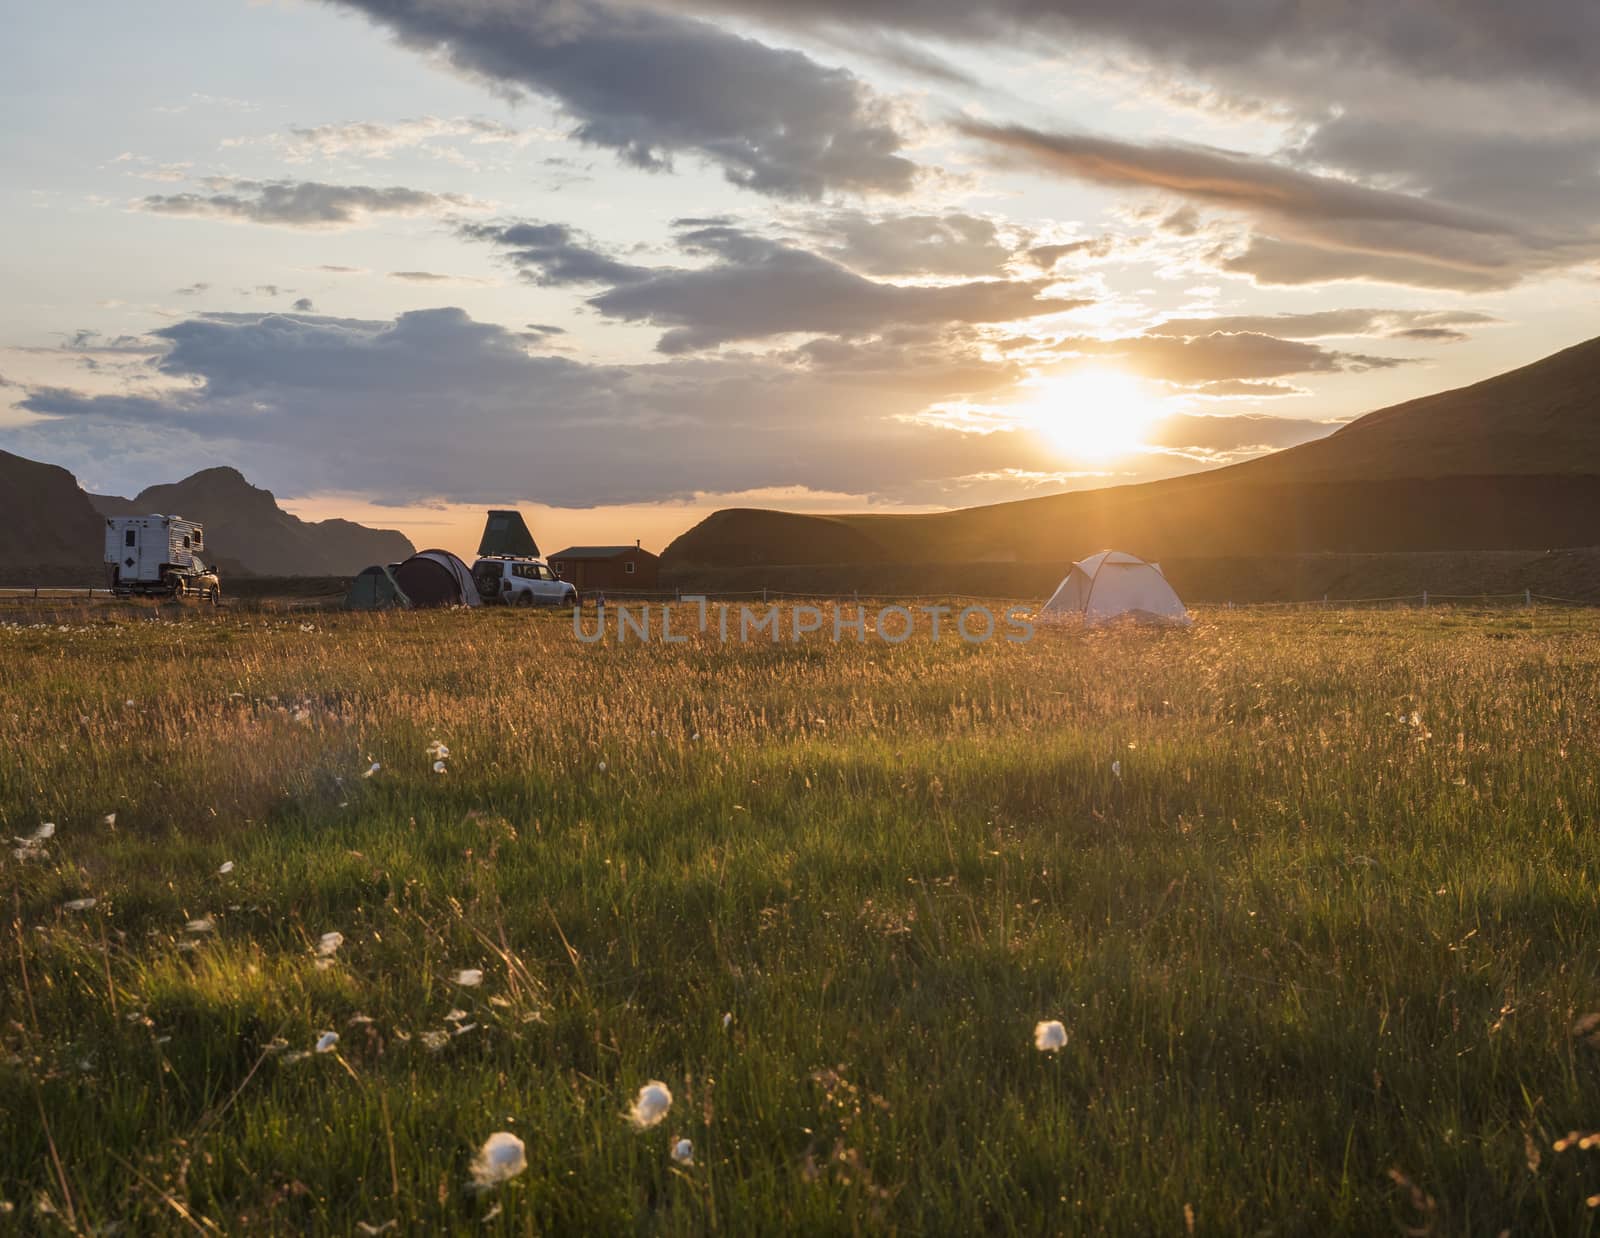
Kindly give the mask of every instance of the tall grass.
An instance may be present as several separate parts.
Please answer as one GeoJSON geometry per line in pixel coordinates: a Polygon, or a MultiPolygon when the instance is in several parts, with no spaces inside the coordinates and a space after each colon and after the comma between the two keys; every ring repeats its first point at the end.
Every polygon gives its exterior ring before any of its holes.
{"type": "Polygon", "coordinates": [[[1555,1142],[1600,1121],[1600,1053],[1580,1019],[1600,1007],[1596,738],[1600,701],[1600,625],[1592,614],[1433,612],[1210,613],[1191,633],[1046,633],[1030,644],[579,645],[566,621],[522,614],[190,618],[0,628],[0,831],[25,838],[49,821],[55,836],[3,852],[8,924],[0,958],[0,1228],[151,1232],[471,1232],[1352,1233],[1587,1233],[1600,1174],[1595,1152],[1555,1142]],[[528,1170],[492,1192],[468,1189],[476,1149],[498,1129],[525,1140],[528,1170]],[[654,1078],[676,1098],[664,1123],[636,1132],[625,1116],[639,1086],[654,1078]],[[1067,1024],[1066,1048],[1040,1054],[1031,1033],[1047,1017],[1067,1024]],[[693,1140],[693,1164],[671,1160],[677,1138],[693,1140]]]}

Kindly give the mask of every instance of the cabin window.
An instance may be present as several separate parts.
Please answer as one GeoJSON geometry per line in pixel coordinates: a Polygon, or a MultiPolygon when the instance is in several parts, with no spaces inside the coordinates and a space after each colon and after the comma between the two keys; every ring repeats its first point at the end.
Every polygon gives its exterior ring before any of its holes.
{"type": "Polygon", "coordinates": [[[196,529],[193,534],[193,545],[195,549],[200,549],[203,545],[203,531],[196,529]]]}
{"type": "Polygon", "coordinates": [[[130,528],[125,532],[125,546],[130,548],[136,546],[136,533],[134,529],[130,528]]]}
{"type": "Polygon", "coordinates": [[[191,548],[191,540],[189,536],[185,535],[183,538],[183,546],[186,550],[191,548]]]}
{"type": "Polygon", "coordinates": [[[624,565],[625,574],[634,574],[635,570],[635,564],[631,561],[627,561],[624,565]]]}

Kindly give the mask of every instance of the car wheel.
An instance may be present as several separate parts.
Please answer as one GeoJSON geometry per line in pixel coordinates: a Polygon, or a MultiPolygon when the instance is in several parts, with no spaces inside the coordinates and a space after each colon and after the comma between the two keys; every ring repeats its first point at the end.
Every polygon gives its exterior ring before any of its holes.
{"type": "Polygon", "coordinates": [[[524,590],[518,592],[513,595],[513,605],[520,607],[530,607],[534,601],[531,592],[524,590]]]}

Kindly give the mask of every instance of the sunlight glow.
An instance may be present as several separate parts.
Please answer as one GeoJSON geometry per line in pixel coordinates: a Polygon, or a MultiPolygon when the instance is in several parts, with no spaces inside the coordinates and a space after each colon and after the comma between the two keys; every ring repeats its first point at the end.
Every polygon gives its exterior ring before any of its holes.
{"type": "Polygon", "coordinates": [[[1144,436],[1151,424],[1167,413],[1159,396],[1153,394],[1142,380],[1123,372],[1096,368],[1040,379],[1036,396],[1028,401],[1031,424],[1060,450],[1080,459],[1105,460],[1133,453],[1144,445],[1144,436]]]}

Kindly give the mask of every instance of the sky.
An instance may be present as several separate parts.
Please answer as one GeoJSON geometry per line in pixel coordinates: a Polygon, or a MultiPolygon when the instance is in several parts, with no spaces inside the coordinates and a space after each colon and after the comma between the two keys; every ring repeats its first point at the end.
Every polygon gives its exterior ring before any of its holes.
{"type": "Polygon", "coordinates": [[[739,505],[814,511],[924,511],[1152,479],[1236,462],[1324,435],[1363,412],[1522,365],[1600,333],[1600,7],[1589,0],[1348,0],[1342,5],[1188,0],[194,0],[48,5],[10,3],[0,158],[0,448],[70,468],[89,491],[127,495],[213,465],[234,465],[297,514],[399,527],[418,543],[471,551],[486,507],[521,506],[543,546],[639,540],[655,551],[713,509],[739,505]]]}

